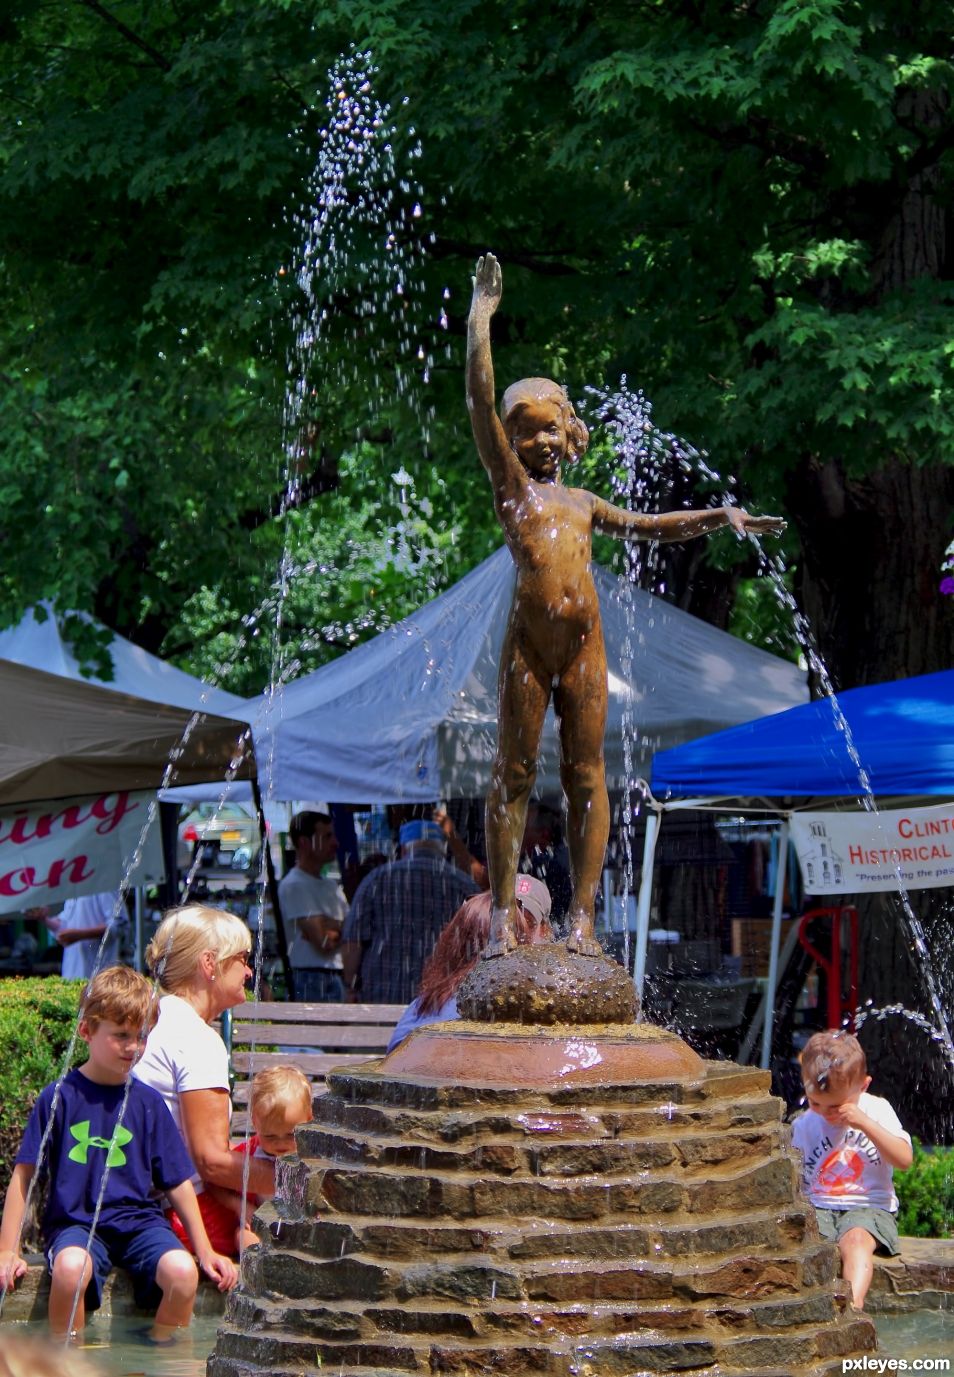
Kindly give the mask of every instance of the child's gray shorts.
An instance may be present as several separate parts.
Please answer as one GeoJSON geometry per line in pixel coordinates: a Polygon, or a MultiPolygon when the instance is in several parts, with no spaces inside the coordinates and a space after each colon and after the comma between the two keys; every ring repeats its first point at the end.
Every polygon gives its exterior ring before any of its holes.
{"type": "Polygon", "coordinates": [[[876,1241],[876,1254],[892,1256],[900,1253],[898,1229],[895,1215],[888,1210],[871,1206],[859,1206],[851,1209],[836,1210],[814,1207],[820,1233],[826,1240],[837,1241],[850,1229],[858,1227],[867,1231],[876,1241]]]}

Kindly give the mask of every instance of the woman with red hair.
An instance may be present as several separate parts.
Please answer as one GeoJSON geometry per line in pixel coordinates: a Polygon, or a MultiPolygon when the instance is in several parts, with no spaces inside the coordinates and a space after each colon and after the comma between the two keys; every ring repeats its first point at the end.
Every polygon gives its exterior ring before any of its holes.
{"type": "MultiPolygon", "coordinates": [[[[492,906],[492,894],[488,890],[467,898],[441,932],[434,949],[423,968],[416,998],[409,1004],[393,1032],[387,1050],[391,1051],[415,1029],[426,1024],[459,1019],[456,996],[462,982],[476,964],[489,940],[492,906]]],[[[516,930],[519,943],[535,944],[551,940],[553,935],[549,920],[551,897],[545,884],[531,875],[519,874],[516,882],[517,914],[516,930]]]]}

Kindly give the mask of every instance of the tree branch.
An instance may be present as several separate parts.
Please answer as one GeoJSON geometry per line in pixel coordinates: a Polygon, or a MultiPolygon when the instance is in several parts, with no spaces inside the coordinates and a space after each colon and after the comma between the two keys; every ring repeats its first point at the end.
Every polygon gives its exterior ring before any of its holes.
{"type": "Polygon", "coordinates": [[[128,41],[145,53],[162,71],[169,72],[172,68],[172,64],[148,42],[140,37],[125,24],[108,10],[97,0],[79,0],[79,3],[85,6],[114,28],[128,41]]]}
{"type": "Polygon", "coordinates": [[[304,99],[301,95],[278,68],[273,67],[272,71],[275,80],[286,89],[298,105],[302,113],[307,116],[311,116],[315,113],[313,108],[304,99]]]}

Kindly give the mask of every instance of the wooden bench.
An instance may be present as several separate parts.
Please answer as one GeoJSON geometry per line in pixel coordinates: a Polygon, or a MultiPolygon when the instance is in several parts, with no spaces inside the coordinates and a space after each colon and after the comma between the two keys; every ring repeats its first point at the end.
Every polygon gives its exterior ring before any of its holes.
{"type": "Polygon", "coordinates": [[[383,1055],[395,1026],[406,1005],[386,1004],[248,1002],[234,1009],[223,1030],[234,1078],[232,1134],[244,1134],[251,1077],[265,1067],[291,1064],[300,1068],[312,1083],[314,1094],[324,1093],[327,1073],[339,1065],[369,1061],[383,1055]]]}

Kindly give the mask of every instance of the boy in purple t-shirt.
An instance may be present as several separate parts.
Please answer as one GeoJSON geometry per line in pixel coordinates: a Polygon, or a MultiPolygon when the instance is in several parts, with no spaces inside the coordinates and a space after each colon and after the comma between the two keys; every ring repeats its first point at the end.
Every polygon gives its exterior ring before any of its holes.
{"type": "Polygon", "coordinates": [[[132,1274],[138,1302],[145,1307],[159,1302],[152,1337],[164,1341],[190,1322],[198,1280],[197,1266],[164,1217],[158,1193],[165,1192],[184,1224],[200,1266],[225,1291],[236,1283],[234,1263],[212,1251],[190,1179],[194,1169],[168,1108],[156,1091],[128,1077],[156,1015],[150,982],[129,968],[117,966],[100,971],[83,991],[79,1032],[90,1048],[87,1062],[41,1092],[28,1122],[5,1199],[0,1234],[0,1288],[7,1289],[27,1270],[18,1250],[28,1188],[39,1165],[49,1176],[50,1187],[41,1227],[52,1277],[48,1319],[55,1338],[69,1338],[83,1329],[86,1307],[98,1308],[105,1279],[113,1266],[123,1266],[132,1274]],[[90,1231],[98,1204],[100,1210],[94,1234],[90,1231]]]}

